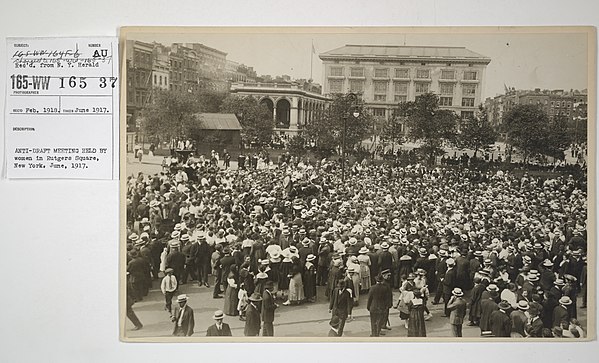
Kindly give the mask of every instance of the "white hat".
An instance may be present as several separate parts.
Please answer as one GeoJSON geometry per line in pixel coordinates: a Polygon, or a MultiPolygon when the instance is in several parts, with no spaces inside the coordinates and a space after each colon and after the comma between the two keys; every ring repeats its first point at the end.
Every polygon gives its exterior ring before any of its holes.
{"type": "Polygon", "coordinates": [[[188,300],[188,296],[186,294],[182,294],[178,296],[177,299],[178,302],[184,302],[188,300]]]}

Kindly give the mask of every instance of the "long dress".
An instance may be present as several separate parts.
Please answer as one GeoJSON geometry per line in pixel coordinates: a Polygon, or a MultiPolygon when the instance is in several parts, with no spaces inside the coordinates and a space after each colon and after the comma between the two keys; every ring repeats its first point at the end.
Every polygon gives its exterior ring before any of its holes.
{"type": "Polygon", "coordinates": [[[289,302],[300,302],[304,300],[304,289],[301,272],[297,271],[290,280],[289,287],[289,302]]]}
{"type": "Polygon", "coordinates": [[[358,260],[360,265],[360,274],[361,278],[360,282],[361,286],[361,290],[369,290],[371,286],[371,282],[370,267],[371,264],[370,257],[364,254],[358,256],[358,260]]]}
{"type": "Polygon", "coordinates": [[[408,302],[409,317],[408,324],[408,337],[426,337],[426,332],[424,315],[425,309],[422,298],[415,298],[408,302]]]}
{"type": "Polygon", "coordinates": [[[288,290],[289,288],[290,282],[290,278],[287,276],[291,273],[291,269],[293,265],[290,259],[289,261],[284,260],[283,261],[280,266],[279,271],[279,290],[288,290]]]}
{"type": "Polygon", "coordinates": [[[223,313],[229,316],[236,316],[238,313],[237,306],[238,308],[238,297],[237,284],[235,279],[230,274],[228,280],[227,278],[228,285],[225,291],[223,313]]]}

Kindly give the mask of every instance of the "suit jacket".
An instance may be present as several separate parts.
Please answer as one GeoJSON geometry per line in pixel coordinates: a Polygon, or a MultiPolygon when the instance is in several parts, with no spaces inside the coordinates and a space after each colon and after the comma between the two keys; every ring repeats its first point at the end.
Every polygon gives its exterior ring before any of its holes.
{"type": "Polygon", "coordinates": [[[211,325],[207,330],[206,336],[232,336],[231,330],[229,325],[225,323],[222,323],[222,328],[219,330],[216,325],[216,324],[211,325]]]}
{"type": "Polygon", "coordinates": [[[371,287],[368,297],[367,310],[371,312],[377,312],[381,313],[390,310],[389,302],[392,301],[392,292],[389,286],[385,284],[381,283],[377,283],[371,287]]]}
{"type": "Polygon", "coordinates": [[[463,289],[472,289],[472,282],[470,276],[470,261],[466,258],[462,256],[458,256],[455,261],[456,279],[456,286],[457,286],[463,289]]]}
{"type": "Polygon", "coordinates": [[[491,299],[485,299],[481,301],[481,312],[480,327],[481,331],[491,331],[491,326],[490,319],[491,315],[494,311],[499,310],[497,304],[491,299]]]}
{"type": "Polygon", "coordinates": [[[336,316],[340,319],[347,319],[351,308],[353,305],[353,300],[347,288],[340,292],[338,288],[335,288],[330,299],[329,309],[332,310],[332,314],[336,316]]]}
{"type": "Polygon", "coordinates": [[[530,337],[542,337],[543,328],[544,328],[542,320],[540,318],[537,318],[527,327],[527,331],[530,337]]]}
{"type": "Polygon", "coordinates": [[[552,327],[561,326],[561,323],[565,321],[569,323],[569,317],[568,310],[562,306],[560,305],[559,305],[554,308],[553,312],[552,327]]]}
{"type": "Polygon", "coordinates": [[[523,336],[524,338],[525,334],[525,330],[528,320],[526,316],[523,311],[518,310],[514,311],[510,313],[510,318],[512,322],[512,332],[516,332],[523,336]]]}
{"type": "Polygon", "coordinates": [[[175,326],[173,331],[173,335],[178,336],[189,336],[193,335],[195,322],[194,321],[194,313],[192,308],[186,305],[183,308],[177,307],[174,316],[174,320],[175,326]],[[181,327],[178,326],[178,322],[181,316],[183,314],[182,322],[181,323],[181,327]]]}
{"type": "Polygon", "coordinates": [[[463,298],[459,297],[452,297],[449,302],[447,306],[448,311],[450,311],[449,323],[453,325],[459,325],[463,324],[463,322],[466,312],[466,302],[463,298]]]}
{"type": "Polygon", "coordinates": [[[510,337],[511,335],[512,322],[507,314],[498,310],[496,310],[491,313],[490,318],[490,329],[495,337],[510,337]]]}
{"type": "Polygon", "coordinates": [[[246,312],[246,319],[244,331],[244,336],[258,336],[260,330],[261,324],[260,313],[254,305],[250,303],[247,307],[246,312]]]}
{"type": "Polygon", "coordinates": [[[456,283],[456,270],[455,268],[451,268],[446,271],[443,282],[442,281],[443,287],[443,294],[451,294],[452,290],[457,286],[456,283]]]}
{"type": "Polygon", "coordinates": [[[276,307],[272,294],[268,290],[264,290],[262,297],[262,301],[261,318],[263,322],[270,323],[274,322],[274,314],[276,307]]]}

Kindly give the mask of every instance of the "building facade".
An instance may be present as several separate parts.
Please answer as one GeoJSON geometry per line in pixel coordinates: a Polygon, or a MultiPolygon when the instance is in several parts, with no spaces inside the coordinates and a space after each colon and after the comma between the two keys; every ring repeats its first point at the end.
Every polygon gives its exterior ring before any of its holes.
{"type": "Polygon", "coordinates": [[[462,47],[396,46],[388,45],[346,45],[319,55],[324,67],[324,95],[329,96],[333,94],[351,92],[361,95],[366,107],[371,110],[374,117],[379,120],[384,120],[393,116],[393,112],[399,102],[414,101],[417,96],[430,92],[437,94],[440,99],[440,107],[451,110],[462,117],[472,116],[481,102],[485,68],[491,62],[489,58],[462,47]]]}
{"type": "Polygon", "coordinates": [[[489,121],[493,126],[498,127],[501,125],[504,114],[512,109],[517,105],[534,105],[540,108],[552,119],[558,116],[565,117],[569,126],[576,128],[578,123],[582,122],[586,123],[587,117],[587,91],[569,90],[571,91],[557,90],[542,90],[538,88],[534,90],[517,90],[513,88],[506,88],[506,93],[502,95],[498,95],[492,98],[487,98],[485,102],[485,107],[489,121]]]}
{"type": "Polygon", "coordinates": [[[275,132],[282,136],[293,136],[307,124],[322,114],[331,100],[328,98],[318,93],[312,92],[314,88],[307,84],[302,84],[295,82],[273,83],[259,83],[232,83],[230,90],[231,94],[242,96],[253,96],[262,104],[266,105],[272,115],[275,126],[275,132]]]}
{"type": "Polygon", "coordinates": [[[151,98],[153,74],[153,54],[154,44],[139,41],[128,40],[126,49],[127,83],[127,130],[134,130],[136,127],[136,121],[139,113],[147,104],[151,98]]]}

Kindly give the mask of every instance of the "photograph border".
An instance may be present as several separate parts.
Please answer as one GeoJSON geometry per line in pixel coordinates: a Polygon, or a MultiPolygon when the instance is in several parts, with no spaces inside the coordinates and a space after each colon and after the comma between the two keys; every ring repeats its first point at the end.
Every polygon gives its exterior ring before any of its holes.
{"type": "Polygon", "coordinates": [[[538,342],[569,343],[576,342],[571,339],[537,338],[479,338],[429,337],[421,338],[399,337],[344,337],[340,338],[318,337],[204,337],[195,335],[190,337],[154,337],[132,338],[126,335],[126,253],[126,177],[126,122],[127,118],[126,105],[127,92],[126,41],[129,35],[142,33],[180,34],[209,33],[234,34],[242,32],[246,34],[276,33],[281,34],[359,34],[370,33],[439,34],[443,33],[470,34],[485,34],[578,33],[587,35],[588,100],[587,143],[588,147],[587,180],[587,232],[588,256],[593,256],[588,262],[588,273],[587,336],[576,341],[591,341],[596,339],[596,281],[597,275],[596,216],[596,138],[597,86],[596,82],[597,68],[597,57],[596,28],[592,26],[503,26],[399,27],[395,26],[357,27],[328,26],[320,27],[307,26],[297,27],[214,26],[204,27],[170,26],[135,26],[120,28],[119,37],[120,71],[120,141],[119,145],[120,157],[120,176],[119,261],[119,339],[124,342],[134,342],[241,343],[258,342],[262,343],[285,342],[335,342],[339,343],[360,342],[364,343],[393,342],[445,342],[449,343],[462,342],[523,342],[534,343],[538,342]]]}

